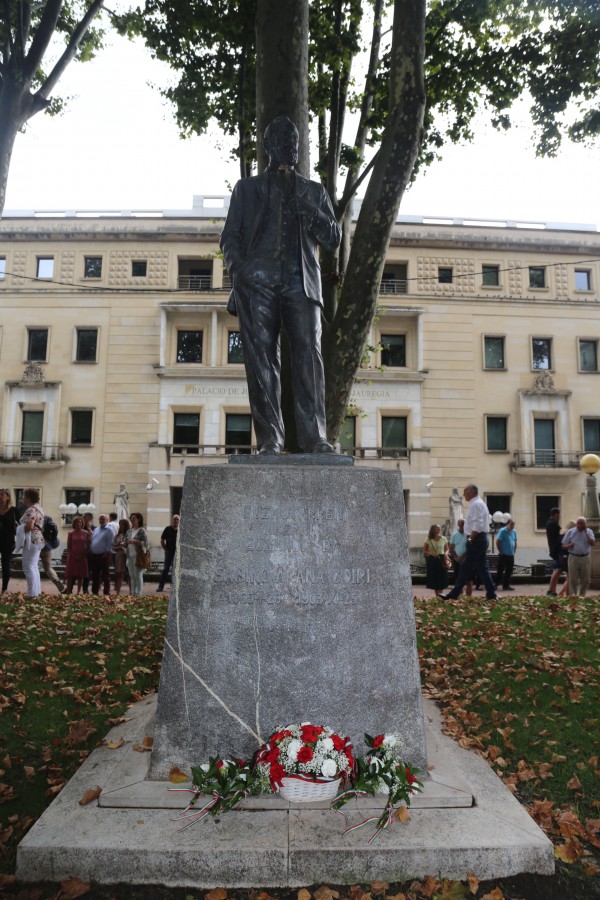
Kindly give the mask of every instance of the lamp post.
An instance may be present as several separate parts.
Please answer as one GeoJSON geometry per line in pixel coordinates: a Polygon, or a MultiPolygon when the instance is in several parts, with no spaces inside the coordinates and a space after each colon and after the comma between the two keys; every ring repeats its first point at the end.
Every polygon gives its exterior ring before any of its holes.
{"type": "Polygon", "coordinates": [[[600,469],[600,456],[589,453],[582,457],[579,464],[582,471],[586,473],[586,491],[584,503],[584,513],[588,525],[594,532],[596,536],[596,542],[591,549],[591,568],[590,589],[595,590],[600,589],[600,542],[598,538],[600,531],[600,507],[596,474],[600,469]]]}

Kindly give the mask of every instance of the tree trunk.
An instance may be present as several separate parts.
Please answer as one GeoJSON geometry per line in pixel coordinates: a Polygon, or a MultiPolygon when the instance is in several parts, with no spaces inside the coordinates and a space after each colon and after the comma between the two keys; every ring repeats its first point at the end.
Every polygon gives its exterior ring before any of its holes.
{"type": "Polygon", "coordinates": [[[264,170],[267,160],[262,147],[262,138],[266,125],[278,115],[288,115],[298,127],[300,138],[298,171],[308,177],[310,169],[308,127],[308,0],[257,0],[256,23],[256,117],[258,145],[257,150],[259,172],[264,170]]]}
{"type": "MultiPolygon", "coordinates": [[[[310,169],[308,129],[308,41],[309,33],[308,0],[257,0],[256,25],[256,110],[258,171],[263,171],[268,161],[261,145],[265,127],[278,115],[286,115],[295,122],[299,132],[299,152],[298,171],[308,177],[310,169]]],[[[282,412],[285,429],[285,448],[293,453],[298,451],[291,381],[291,367],[288,343],[284,336],[281,342],[282,362],[281,386],[282,390],[282,412]]]]}
{"type": "Polygon", "coordinates": [[[7,184],[12,154],[16,136],[27,120],[28,116],[22,111],[23,96],[29,96],[28,92],[22,93],[10,83],[9,77],[7,77],[0,93],[0,218],[4,209],[7,184]]]}
{"type": "Polygon", "coordinates": [[[389,118],[357,222],[336,314],[328,330],[324,355],[326,371],[326,405],[329,441],[335,440],[345,415],[356,372],[360,365],[370,328],[377,309],[380,283],[390,238],[404,191],[410,180],[421,141],[425,104],[424,73],[424,43],[426,0],[395,0],[394,15],[389,118]]]}

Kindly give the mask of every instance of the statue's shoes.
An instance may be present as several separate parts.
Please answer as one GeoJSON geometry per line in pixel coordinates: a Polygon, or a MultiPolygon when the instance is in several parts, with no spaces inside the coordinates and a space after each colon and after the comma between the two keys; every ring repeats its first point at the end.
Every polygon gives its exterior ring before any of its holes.
{"type": "Polygon", "coordinates": [[[315,453],[324,453],[331,454],[335,453],[334,447],[326,441],[321,441],[314,445],[308,452],[315,453]]]}
{"type": "Polygon", "coordinates": [[[275,443],[267,443],[262,446],[258,452],[258,455],[277,455],[281,454],[283,448],[279,444],[275,443]]]}

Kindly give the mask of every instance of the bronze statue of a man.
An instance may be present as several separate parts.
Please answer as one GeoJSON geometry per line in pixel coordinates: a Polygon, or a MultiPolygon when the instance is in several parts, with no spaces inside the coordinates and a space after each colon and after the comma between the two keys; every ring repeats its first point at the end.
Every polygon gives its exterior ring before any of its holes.
{"type": "Polygon", "coordinates": [[[264,144],[269,160],[269,166],[261,175],[237,181],[220,243],[233,286],[227,309],[239,319],[251,409],[260,454],[278,454],[284,448],[284,429],[281,411],[280,356],[280,334],[283,327],[290,343],[295,418],[299,445],[304,452],[331,453],[333,449],[326,439],[323,362],[320,349],[322,300],[318,246],[335,249],[342,238],[328,195],[319,183],[306,179],[295,171],[298,155],[298,129],[289,118],[280,115],[265,128],[264,144]]]}

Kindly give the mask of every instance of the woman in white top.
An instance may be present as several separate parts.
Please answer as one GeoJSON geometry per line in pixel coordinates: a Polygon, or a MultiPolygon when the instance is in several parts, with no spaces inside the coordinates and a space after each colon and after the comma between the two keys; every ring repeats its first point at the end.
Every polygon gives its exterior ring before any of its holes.
{"type": "Polygon", "coordinates": [[[26,509],[20,520],[24,528],[25,535],[30,537],[23,545],[22,554],[22,566],[27,582],[27,588],[26,599],[32,599],[38,597],[41,591],[40,574],[38,565],[41,552],[45,545],[45,540],[43,535],[44,517],[44,512],[40,504],[40,495],[38,490],[34,488],[24,490],[23,499],[26,509]]]}
{"type": "Polygon", "coordinates": [[[126,550],[126,560],[131,582],[131,591],[132,595],[137,596],[143,594],[143,575],[144,569],[136,567],[136,563],[138,547],[141,547],[144,551],[148,551],[148,540],[147,533],[143,526],[143,517],[141,513],[137,512],[131,514],[130,520],[132,527],[127,531],[126,550]]]}

